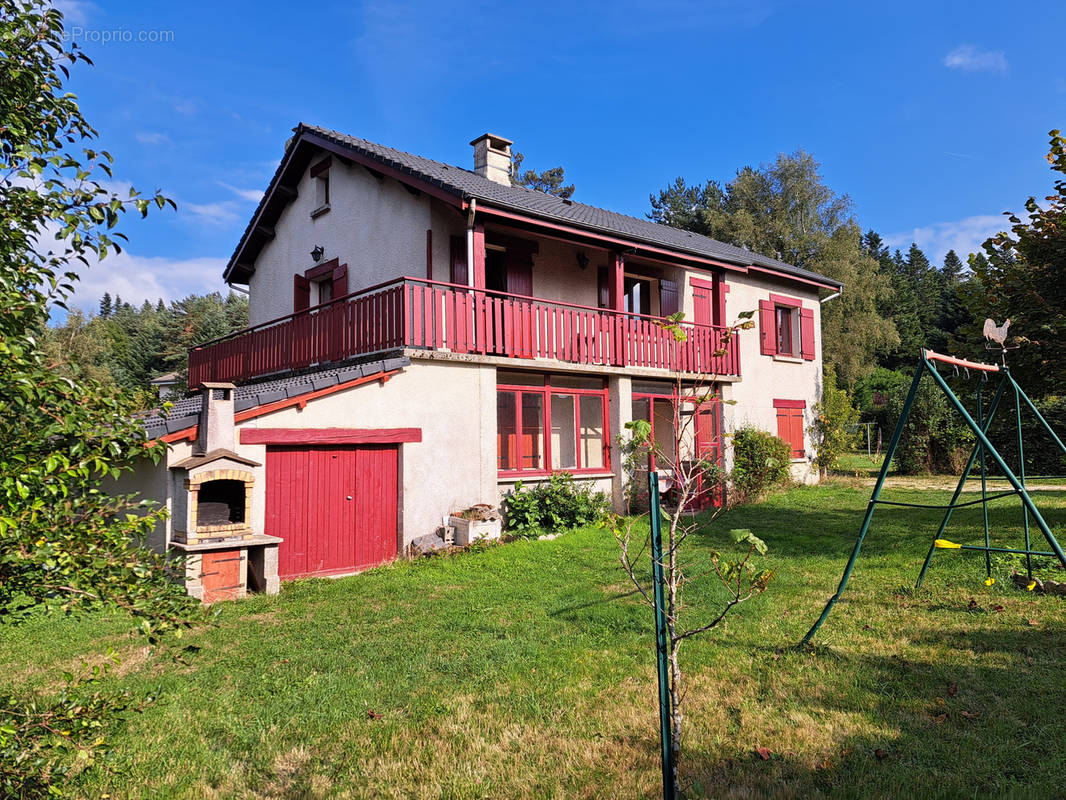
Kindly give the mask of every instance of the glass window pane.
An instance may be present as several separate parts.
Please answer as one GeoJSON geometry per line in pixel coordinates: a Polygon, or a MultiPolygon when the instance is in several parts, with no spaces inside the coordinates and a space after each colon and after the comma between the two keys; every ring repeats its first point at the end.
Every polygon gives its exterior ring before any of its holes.
{"type": "Polygon", "coordinates": [[[585,468],[603,469],[604,462],[603,397],[587,395],[580,397],[580,426],[581,466],[585,468]]]}
{"type": "Polygon", "coordinates": [[[521,372],[509,372],[500,370],[497,374],[497,385],[525,385],[544,386],[544,375],[521,372]]]}
{"type": "Polygon", "coordinates": [[[676,447],[674,425],[674,406],[672,401],[657,399],[653,401],[654,415],[653,427],[657,458],[657,466],[661,469],[668,469],[676,463],[676,447]]]}
{"type": "Polygon", "coordinates": [[[544,460],[544,437],[543,394],[521,393],[522,430],[522,444],[521,469],[536,470],[543,470],[544,460]]]}
{"type": "Polygon", "coordinates": [[[576,458],[575,409],[575,395],[551,394],[551,406],[552,470],[567,469],[573,469],[578,466],[576,458]]]}
{"type": "Polygon", "coordinates": [[[509,391],[498,391],[497,398],[498,470],[503,471],[515,470],[519,468],[517,448],[516,409],[516,393],[509,391]]]}
{"type": "Polygon", "coordinates": [[[603,378],[597,378],[569,375],[553,375],[549,377],[552,387],[575,389],[601,390],[605,387],[603,378]]]}

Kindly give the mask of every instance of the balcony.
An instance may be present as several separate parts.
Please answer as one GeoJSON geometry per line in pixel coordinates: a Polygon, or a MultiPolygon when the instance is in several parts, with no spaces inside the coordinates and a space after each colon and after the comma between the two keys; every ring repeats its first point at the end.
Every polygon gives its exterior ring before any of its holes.
{"type": "Polygon", "coordinates": [[[405,278],[359,291],[318,306],[230,334],[189,350],[189,384],[192,389],[205,381],[244,381],[257,377],[346,361],[353,358],[407,349],[520,360],[553,360],[569,364],[621,368],[640,368],[724,377],[740,375],[738,339],[725,337],[727,328],[681,323],[684,338],[663,326],[658,318],[610,310],[586,307],[414,278],[405,278]]]}

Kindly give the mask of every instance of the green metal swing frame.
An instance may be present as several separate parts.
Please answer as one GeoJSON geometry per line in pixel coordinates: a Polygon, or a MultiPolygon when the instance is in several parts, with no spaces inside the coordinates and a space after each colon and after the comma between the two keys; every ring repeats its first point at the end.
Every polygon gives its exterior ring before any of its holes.
{"type": "Polygon", "coordinates": [[[1032,556],[1056,558],[1066,568],[1066,555],[1027,491],[1021,419],[1023,404],[1029,409],[1062,452],[1066,454],[1066,446],[1011,375],[1008,367],[965,360],[922,349],[914,376],[867,507],[860,531],[836,591],[829,599],[820,616],[801,641],[801,645],[807,644],[823,624],[847,585],[878,505],[943,509],[945,513],[932,542],[916,582],[916,588],[921,586],[942,536],[956,508],[980,504],[983,511],[984,545],[952,545],[952,549],[984,552],[986,575],[991,578],[991,553],[1011,553],[1025,555],[1027,574],[1032,578],[1032,556]],[[928,373],[974,435],[976,442],[948,505],[932,505],[881,500],[881,495],[893,457],[912,409],[921,379],[928,373]],[[1013,495],[1020,496],[1023,508],[1024,549],[992,547],[987,505],[989,501],[1013,495]],[[986,436],[1004,395],[1013,393],[1020,466],[1017,476],[986,436]],[[972,417],[936,367],[937,363],[975,371],[981,376],[976,398],[977,420],[972,417]],[[981,496],[979,500],[959,501],[962,492],[977,459],[980,463],[981,496]],[[998,467],[1011,486],[1011,491],[989,495],[987,488],[989,460],[998,467]],[[1030,520],[1041,531],[1050,551],[1032,549],[1030,520]],[[995,375],[999,379],[987,408],[984,403],[984,390],[995,375]]]}

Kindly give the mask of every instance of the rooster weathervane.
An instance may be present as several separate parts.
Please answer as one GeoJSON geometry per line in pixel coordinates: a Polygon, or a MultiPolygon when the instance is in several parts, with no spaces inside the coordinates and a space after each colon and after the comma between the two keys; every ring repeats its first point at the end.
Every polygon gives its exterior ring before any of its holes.
{"type": "Polygon", "coordinates": [[[983,334],[986,340],[986,349],[992,350],[999,349],[1001,353],[1002,363],[1005,368],[1006,364],[1006,351],[1011,350],[1018,349],[1018,345],[1008,346],[1005,344],[1008,336],[1008,330],[1011,324],[1011,320],[1008,317],[1001,326],[997,326],[992,318],[987,318],[984,323],[983,330],[983,334]]]}

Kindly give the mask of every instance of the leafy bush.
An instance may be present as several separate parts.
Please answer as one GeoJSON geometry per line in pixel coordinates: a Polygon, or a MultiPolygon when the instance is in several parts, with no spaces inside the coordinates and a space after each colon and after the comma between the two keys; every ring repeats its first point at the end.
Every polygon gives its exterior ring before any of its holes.
{"type": "Polygon", "coordinates": [[[733,435],[734,464],[731,477],[733,486],[733,505],[757,501],[769,489],[788,483],[790,477],[789,467],[791,456],[791,446],[783,440],[763,430],[750,426],[737,429],[733,435]]]}
{"type": "MultiPolygon", "coordinates": [[[[920,383],[912,408],[894,457],[895,466],[898,472],[904,475],[927,474],[958,474],[964,466],[973,444],[973,435],[939,388],[929,379],[920,383]]],[[[906,391],[890,398],[888,405],[888,422],[891,430],[896,426],[906,398],[906,391]]]]}
{"type": "Polygon", "coordinates": [[[507,530],[515,536],[530,537],[541,531],[556,531],[600,523],[610,515],[610,500],[606,493],[595,491],[591,483],[575,481],[570,473],[555,473],[547,481],[525,488],[521,481],[516,482],[511,493],[505,499],[505,514],[507,530]]]}
{"type": "Polygon", "coordinates": [[[817,443],[817,455],[816,462],[823,474],[833,468],[839,456],[854,447],[856,437],[849,429],[858,422],[859,412],[852,403],[852,399],[846,389],[837,387],[833,372],[829,370],[824,380],[822,401],[814,406],[815,421],[811,427],[811,432],[817,443]]]}

